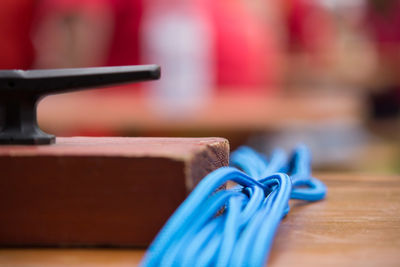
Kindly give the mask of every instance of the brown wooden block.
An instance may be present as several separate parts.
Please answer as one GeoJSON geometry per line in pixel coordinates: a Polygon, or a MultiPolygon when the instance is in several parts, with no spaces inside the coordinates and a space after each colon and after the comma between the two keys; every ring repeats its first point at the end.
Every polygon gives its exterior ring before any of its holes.
{"type": "Polygon", "coordinates": [[[219,138],[57,138],[57,144],[49,146],[0,146],[0,246],[24,246],[37,245],[42,246],[63,245],[138,246],[147,245],[151,241],[170,215],[184,199],[192,188],[207,174],[215,169],[228,164],[229,146],[227,140],[219,138]]]}

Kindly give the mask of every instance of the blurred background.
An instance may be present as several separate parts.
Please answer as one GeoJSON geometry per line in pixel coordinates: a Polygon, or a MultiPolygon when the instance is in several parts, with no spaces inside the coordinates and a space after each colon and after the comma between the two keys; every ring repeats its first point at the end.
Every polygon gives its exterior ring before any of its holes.
{"type": "Polygon", "coordinates": [[[400,0],[282,0],[278,1],[256,0],[191,0],[0,0],[0,69],[40,69],[150,64],[159,64],[163,68],[161,81],[47,97],[39,104],[39,124],[48,132],[61,136],[87,135],[92,136],[219,136],[229,139],[232,149],[246,143],[265,153],[278,146],[289,149],[299,142],[307,144],[313,152],[315,170],[400,173],[400,0]]]}

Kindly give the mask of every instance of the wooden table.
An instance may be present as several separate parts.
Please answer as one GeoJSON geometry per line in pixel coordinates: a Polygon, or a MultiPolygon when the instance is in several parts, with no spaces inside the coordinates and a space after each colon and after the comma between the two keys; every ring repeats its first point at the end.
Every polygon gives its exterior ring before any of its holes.
{"type": "MultiPolygon", "coordinates": [[[[322,174],[316,176],[323,180],[328,186],[328,196],[326,200],[318,203],[308,204],[300,202],[293,202],[291,212],[283,221],[278,232],[269,261],[269,266],[400,266],[400,176],[354,175],[342,175],[322,174]]],[[[89,266],[93,267],[132,266],[139,263],[145,250],[125,249],[0,249],[0,266],[31,267],[41,266],[45,267],[72,266],[80,267],[89,266]]]]}

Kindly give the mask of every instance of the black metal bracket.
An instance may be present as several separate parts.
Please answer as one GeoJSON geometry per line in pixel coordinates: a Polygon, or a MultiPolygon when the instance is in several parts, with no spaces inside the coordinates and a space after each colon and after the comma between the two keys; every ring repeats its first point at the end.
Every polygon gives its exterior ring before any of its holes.
{"type": "Polygon", "coordinates": [[[9,144],[21,144],[34,145],[51,144],[55,142],[55,136],[45,133],[38,127],[36,113],[36,107],[39,100],[48,95],[73,91],[84,90],[90,88],[106,86],[116,84],[137,82],[160,79],[160,67],[156,65],[140,65],[138,66],[104,67],[94,68],[59,69],[21,71],[23,70],[6,70],[0,71],[0,114],[4,118],[0,119],[0,145],[9,144]]]}

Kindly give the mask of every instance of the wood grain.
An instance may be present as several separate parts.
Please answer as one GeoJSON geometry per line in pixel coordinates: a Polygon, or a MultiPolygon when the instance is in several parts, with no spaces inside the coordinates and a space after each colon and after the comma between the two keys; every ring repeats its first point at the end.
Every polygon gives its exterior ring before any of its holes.
{"type": "Polygon", "coordinates": [[[48,146],[0,146],[0,167],[1,171],[0,188],[0,246],[142,246],[147,245],[172,213],[185,198],[187,194],[199,180],[212,170],[228,164],[229,146],[227,140],[220,138],[57,138],[57,144],[48,146]]]}
{"type": "MultiPolygon", "coordinates": [[[[296,266],[400,266],[400,176],[344,175],[322,174],[316,176],[326,182],[329,190],[327,200],[318,203],[308,204],[300,202],[293,202],[291,212],[283,221],[277,234],[268,265],[273,267],[296,266]]],[[[31,267],[41,266],[45,267],[54,266],[96,267],[133,266],[138,265],[145,250],[106,249],[1,249],[0,254],[0,266],[31,267]]]]}
{"type": "Polygon", "coordinates": [[[400,266],[400,177],[392,176],[348,175],[320,175],[328,186],[328,196],[325,201],[312,204],[298,202],[294,204],[291,211],[280,227],[270,260],[270,266],[400,266]]]}

